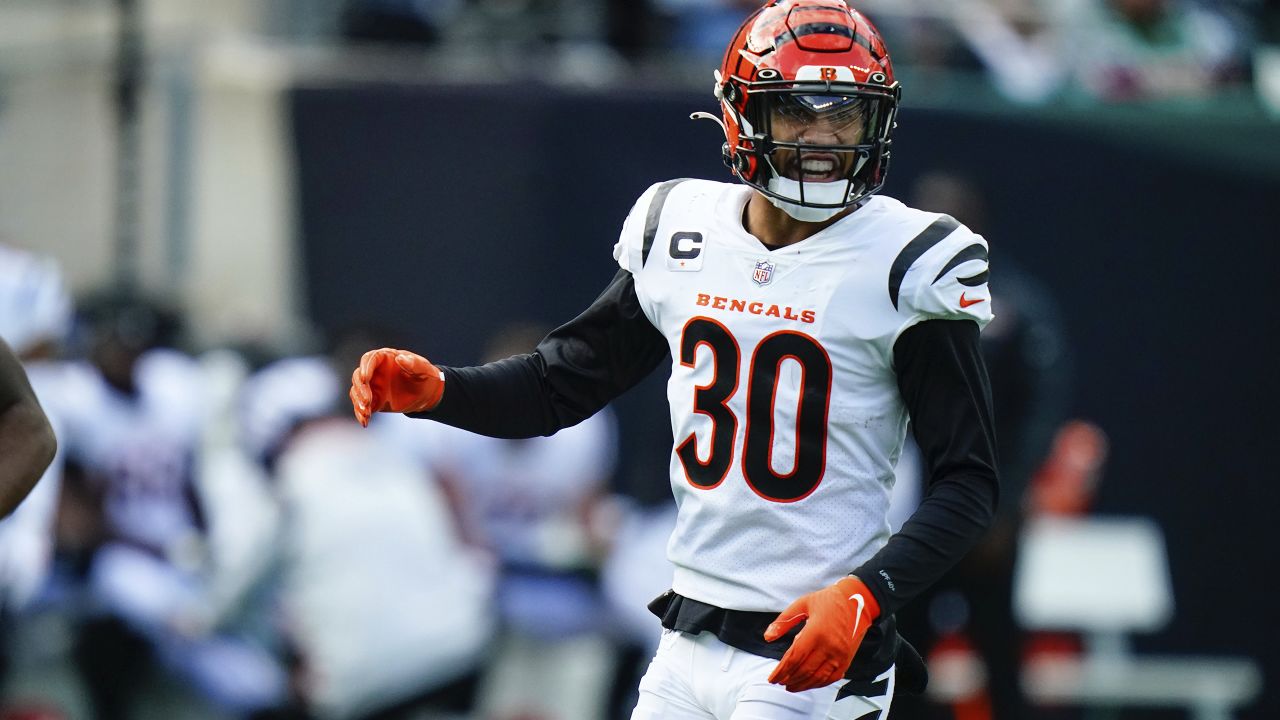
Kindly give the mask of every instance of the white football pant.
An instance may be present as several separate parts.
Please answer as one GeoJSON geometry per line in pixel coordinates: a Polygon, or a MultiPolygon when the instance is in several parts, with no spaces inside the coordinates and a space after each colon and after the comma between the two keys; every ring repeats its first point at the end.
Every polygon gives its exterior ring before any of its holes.
{"type": "Polygon", "coordinates": [[[835,700],[845,681],[799,693],[790,693],[782,686],[769,683],[767,679],[779,662],[728,646],[708,631],[693,635],[664,629],[657,652],[639,685],[639,700],[630,720],[862,720],[887,720],[894,689],[894,667],[890,668],[876,680],[888,680],[885,694],[877,697],[849,696],[835,700]]]}

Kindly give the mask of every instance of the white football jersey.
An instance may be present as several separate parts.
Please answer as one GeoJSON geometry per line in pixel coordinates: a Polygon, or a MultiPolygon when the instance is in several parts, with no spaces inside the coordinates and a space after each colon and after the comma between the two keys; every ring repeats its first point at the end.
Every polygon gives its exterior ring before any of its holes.
{"type": "Polygon", "coordinates": [[[65,431],[60,439],[69,459],[78,463],[103,484],[105,518],[112,533],[131,542],[164,551],[201,532],[192,501],[197,496],[192,474],[194,454],[209,411],[204,389],[205,378],[195,360],[177,352],[163,349],[146,352],[135,367],[136,396],[129,397],[110,386],[96,369],[84,362],[70,367],[64,377],[63,396],[71,401],[58,404],[65,431]]]}
{"type": "Polygon", "coordinates": [[[743,210],[753,190],[741,185],[687,179],[655,185],[643,194],[626,221],[613,255],[632,276],[642,311],[667,339],[673,359],[668,394],[674,438],[669,477],[680,512],[667,554],[676,567],[673,589],[684,596],[725,608],[777,612],[800,596],[841,579],[873,555],[889,538],[887,514],[894,475],[908,420],[893,368],[895,339],[910,326],[930,318],[974,320],[981,328],[992,319],[985,240],[946,216],[917,211],[887,197],[873,196],[863,207],[802,242],[771,251],[743,229],[743,210]]]}
{"type": "Polygon", "coordinates": [[[482,436],[443,425],[433,427],[441,437],[434,465],[458,481],[465,523],[477,532],[503,562],[537,566],[550,570],[578,568],[590,563],[588,541],[579,513],[592,496],[599,492],[613,469],[616,447],[614,415],[607,409],[573,426],[564,428],[552,436],[512,440],[482,436]]]}

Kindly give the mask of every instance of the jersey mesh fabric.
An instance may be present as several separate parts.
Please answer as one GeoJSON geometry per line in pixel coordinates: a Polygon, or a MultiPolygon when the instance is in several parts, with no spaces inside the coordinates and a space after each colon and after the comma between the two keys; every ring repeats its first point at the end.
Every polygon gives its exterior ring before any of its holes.
{"type": "Polygon", "coordinates": [[[614,257],[634,276],[636,292],[645,315],[666,337],[673,357],[668,392],[676,448],[692,436],[698,461],[725,468],[722,480],[692,479],[679,452],[672,450],[669,475],[680,513],[667,553],[676,567],[674,590],[682,595],[721,607],[743,610],[778,610],[805,593],[834,582],[872,556],[888,540],[887,506],[908,420],[892,367],[893,343],[904,329],[930,318],[972,319],[984,326],[990,318],[990,300],[960,307],[959,297],[988,299],[985,287],[959,284],[985,270],[985,241],[958,224],[928,248],[906,269],[896,305],[889,290],[892,271],[904,249],[942,216],[913,210],[890,198],[873,197],[862,208],[800,243],[771,251],[743,229],[741,217],[751,191],[739,185],[690,180],[669,188],[660,214],[652,211],[657,185],[642,195],[625,223],[614,257]],[[979,244],[983,257],[947,268],[959,251],[979,244]],[[797,454],[821,474],[769,479],[798,469],[797,454]],[[819,440],[797,453],[798,423],[819,440]],[[713,449],[713,433],[732,433],[732,443],[713,449]],[[652,237],[647,259],[643,246],[652,237]]]}

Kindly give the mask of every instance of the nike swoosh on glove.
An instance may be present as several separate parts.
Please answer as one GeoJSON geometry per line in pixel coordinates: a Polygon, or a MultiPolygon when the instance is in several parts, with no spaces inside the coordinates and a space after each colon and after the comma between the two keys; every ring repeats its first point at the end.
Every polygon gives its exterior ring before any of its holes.
{"type": "Polygon", "coordinates": [[[440,402],[444,388],[444,373],[425,358],[408,351],[386,348],[382,348],[364,353],[359,365],[353,373],[349,393],[356,419],[366,428],[373,412],[409,413],[431,410],[440,402]]]}
{"type": "Polygon", "coordinates": [[[803,621],[804,626],[769,677],[768,682],[783,685],[789,692],[800,692],[829,685],[843,678],[868,630],[880,613],[878,604],[864,583],[856,577],[848,576],[826,588],[802,596],[781,613],[764,633],[764,639],[772,643],[803,621]]]}

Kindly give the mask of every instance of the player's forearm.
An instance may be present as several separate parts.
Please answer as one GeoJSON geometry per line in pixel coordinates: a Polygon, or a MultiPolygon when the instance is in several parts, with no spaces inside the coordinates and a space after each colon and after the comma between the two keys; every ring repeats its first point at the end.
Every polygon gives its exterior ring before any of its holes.
{"type": "Polygon", "coordinates": [[[976,544],[993,520],[999,495],[990,385],[980,351],[978,329],[973,322],[961,320],[927,320],[905,331],[894,348],[900,391],[909,412],[914,433],[928,468],[924,498],[914,514],[880,551],[854,573],[866,583],[887,615],[937,581],[976,544]]]}
{"type": "Polygon", "coordinates": [[[540,356],[532,354],[516,356],[481,366],[456,368],[444,367],[445,389],[438,406],[431,411],[412,415],[431,419],[483,435],[504,438],[524,438],[551,434],[582,419],[558,411],[545,378],[545,366],[540,356]]]}
{"type": "Polygon", "coordinates": [[[953,476],[938,482],[911,517],[880,551],[853,573],[866,583],[886,614],[894,612],[942,578],[976,544],[991,524],[994,514],[997,494],[994,476],[953,476]]]}
{"type": "Polygon", "coordinates": [[[53,430],[38,403],[33,397],[12,404],[0,414],[0,518],[7,517],[30,492],[52,461],[56,451],[56,441],[53,430]]]}
{"type": "Polygon", "coordinates": [[[414,414],[492,437],[517,438],[548,435],[586,419],[651,372],[667,353],[666,341],[641,312],[631,275],[622,270],[590,307],[578,317],[549,334],[531,355],[519,355],[479,367],[443,368],[446,378],[440,404],[430,412],[414,414]]]}

